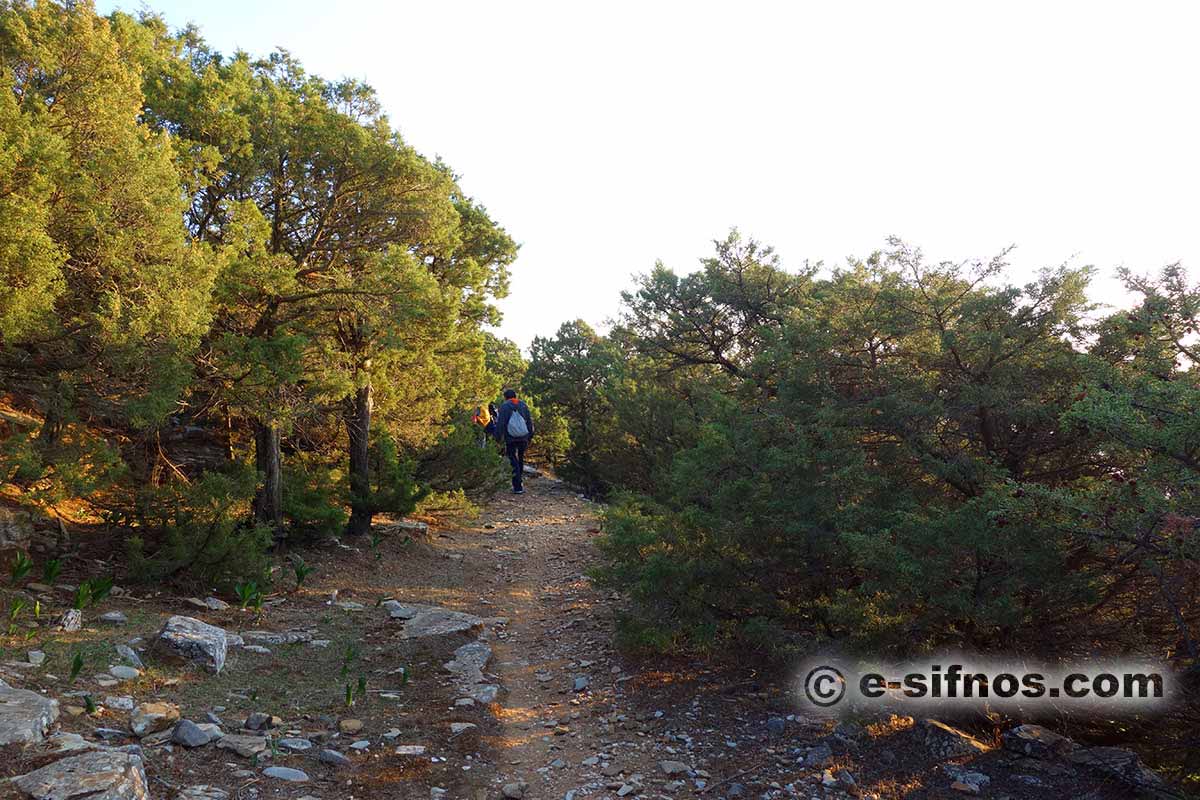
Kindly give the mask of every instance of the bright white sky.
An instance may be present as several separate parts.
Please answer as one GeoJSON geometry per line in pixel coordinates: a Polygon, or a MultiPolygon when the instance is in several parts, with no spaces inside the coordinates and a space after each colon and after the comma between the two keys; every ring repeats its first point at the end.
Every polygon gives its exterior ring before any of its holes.
{"type": "MultiPolygon", "coordinates": [[[[618,293],[660,259],[678,271],[690,271],[731,226],[775,246],[788,266],[870,253],[894,232],[937,258],[985,257],[1014,242],[1013,281],[1065,260],[1097,265],[1106,277],[1122,264],[1144,273],[1178,260],[1200,270],[1200,106],[1196,101],[1200,5],[1186,2],[624,2],[396,2],[392,0],[151,0],[173,27],[194,21],[217,50],[290,50],[314,73],[367,79],[408,141],[429,156],[440,155],[463,177],[461,183],[522,243],[501,332],[523,345],[577,316],[599,326],[618,310],[618,293]]],[[[1116,284],[1108,277],[1094,288],[1097,299],[1120,302],[1116,284]]],[[[98,0],[99,11],[139,9],[141,0],[98,0]]]]}

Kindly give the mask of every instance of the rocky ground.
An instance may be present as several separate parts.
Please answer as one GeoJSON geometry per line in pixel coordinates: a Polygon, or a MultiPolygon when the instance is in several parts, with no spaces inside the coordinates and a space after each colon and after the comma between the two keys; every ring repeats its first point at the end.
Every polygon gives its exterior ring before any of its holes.
{"type": "MultiPolygon", "coordinates": [[[[554,798],[938,798],[965,797],[1102,800],[1165,792],[1127,750],[1082,746],[1037,727],[969,733],[932,721],[894,718],[840,724],[797,716],[785,688],[750,662],[715,669],[692,663],[630,660],[613,649],[613,617],[621,599],[593,587],[584,574],[595,558],[590,541],[599,531],[595,508],[559,482],[531,479],[525,497],[499,496],[470,526],[379,525],[377,539],[354,546],[332,541],[304,556],[316,569],[302,587],[268,596],[261,612],[240,609],[233,598],[185,598],[164,590],[118,589],[99,606],[86,610],[80,631],[59,630],[33,619],[15,627],[0,663],[0,796],[54,800],[138,798],[332,800],[336,798],[554,798]]],[[[55,615],[76,587],[23,582],[17,595],[55,615]]]]}

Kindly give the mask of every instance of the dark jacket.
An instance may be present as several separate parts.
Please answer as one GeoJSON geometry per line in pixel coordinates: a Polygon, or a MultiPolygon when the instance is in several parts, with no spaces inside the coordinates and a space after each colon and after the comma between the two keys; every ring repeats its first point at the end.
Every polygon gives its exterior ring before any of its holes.
{"type": "Polygon", "coordinates": [[[529,408],[524,401],[519,401],[515,404],[506,399],[501,405],[496,420],[496,438],[500,441],[530,441],[534,431],[534,427],[529,408]],[[524,419],[529,430],[529,436],[519,439],[508,435],[508,422],[513,412],[520,414],[524,419]]]}

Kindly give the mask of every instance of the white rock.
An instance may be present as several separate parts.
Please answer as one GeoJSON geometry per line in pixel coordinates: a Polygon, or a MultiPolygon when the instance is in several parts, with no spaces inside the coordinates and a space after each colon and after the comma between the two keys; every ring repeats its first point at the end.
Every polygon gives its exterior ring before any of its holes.
{"type": "Polygon", "coordinates": [[[158,635],[156,646],[179,658],[198,664],[215,673],[219,673],[224,666],[228,647],[227,633],[222,628],[208,624],[193,618],[182,616],[171,616],[158,635]]]}
{"type": "Polygon", "coordinates": [[[422,745],[401,745],[396,748],[395,752],[397,755],[408,756],[420,756],[425,754],[426,748],[422,745]]]}
{"type": "Polygon", "coordinates": [[[48,728],[59,717],[59,707],[57,701],[28,690],[17,689],[0,680],[0,745],[17,743],[26,744],[41,742],[48,728]]]}

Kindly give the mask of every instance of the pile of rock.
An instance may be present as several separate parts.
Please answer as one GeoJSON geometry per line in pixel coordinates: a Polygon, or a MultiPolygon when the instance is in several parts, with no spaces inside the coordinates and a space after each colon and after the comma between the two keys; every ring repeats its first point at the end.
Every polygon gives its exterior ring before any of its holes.
{"type": "MultiPolygon", "coordinates": [[[[1139,791],[1152,793],[1163,786],[1162,778],[1144,765],[1131,750],[1113,747],[1087,747],[1039,725],[1027,724],[1014,727],[1002,734],[1001,743],[1004,750],[1022,757],[1057,763],[1067,772],[1073,767],[1089,768],[1139,791]]],[[[968,734],[936,720],[926,719],[919,722],[918,729],[929,752],[941,761],[975,756],[988,752],[991,748],[968,734]]],[[[991,777],[970,767],[948,763],[941,768],[952,779],[951,788],[966,794],[978,795],[990,783],[991,777]]]]}
{"type": "Polygon", "coordinates": [[[1028,757],[1045,760],[1064,760],[1069,763],[1096,771],[1138,790],[1148,792],[1162,788],[1164,783],[1161,777],[1142,763],[1136,754],[1127,749],[1115,747],[1087,747],[1038,725],[1019,725],[1005,732],[1001,738],[1005,749],[1028,757]]]}

